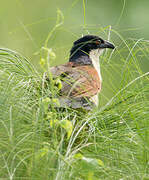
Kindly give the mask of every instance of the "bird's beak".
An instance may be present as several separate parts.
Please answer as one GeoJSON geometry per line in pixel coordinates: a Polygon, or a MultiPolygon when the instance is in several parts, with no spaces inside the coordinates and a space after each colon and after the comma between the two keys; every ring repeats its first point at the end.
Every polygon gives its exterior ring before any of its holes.
{"type": "Polygon", "coordinates": [[[114,49],[115,47],[113,44],[107,41],[103,41],[105,42],[101,44],[100,47],[101,48],[107,48],[114,49]]]}

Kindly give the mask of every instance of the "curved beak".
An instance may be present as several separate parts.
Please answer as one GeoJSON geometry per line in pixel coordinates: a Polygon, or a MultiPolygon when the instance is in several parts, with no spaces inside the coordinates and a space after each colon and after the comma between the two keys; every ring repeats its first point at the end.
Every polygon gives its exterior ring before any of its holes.
{"type": "Polygon", "coordinates": [[[100,44],[100,48],[107,48],[114,49],[115,47],[113,44],[107,41],[104,41],[104,43],[100,44]]]}

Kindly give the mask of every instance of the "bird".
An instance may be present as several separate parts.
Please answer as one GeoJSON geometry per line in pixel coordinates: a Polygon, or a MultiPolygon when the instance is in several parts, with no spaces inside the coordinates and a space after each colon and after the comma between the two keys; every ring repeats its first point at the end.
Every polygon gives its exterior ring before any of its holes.
{"type": "MultiPolygon", "coordinates": [[[[102,78],[100,68],[100,60],[99,58],[105,48],[107,48],[114,49],[115,47],[113,44],[95,35],[85,35],[74,42],[72,47],[70,51],[69,61],[68,62],[64,64],[51,67],[48,71],[52,74],[52,78],[55,79],[59,78],[61,85],[61,87],[59,91],[59,95],[58,98],[59,102],[59,106],[64,108],[81,109],[79,108],[89,111],[98,106],[99,103],[98,96],[101,90],[102,84],[102,78]]],[[[49,81],[49,76],[45,79],[49,81]]]]}

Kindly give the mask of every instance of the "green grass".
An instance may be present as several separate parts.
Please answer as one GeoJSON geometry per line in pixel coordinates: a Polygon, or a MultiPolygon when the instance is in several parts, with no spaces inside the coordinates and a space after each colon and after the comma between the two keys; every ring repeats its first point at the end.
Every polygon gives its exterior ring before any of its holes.
{"type": "MultiPolygon", "coordinates": [[[[149,169],[149,109],[149,72],[143,72],[141,66],[142,60],[148,61],[148,42],[140,40],[124,40],[118,33],[113,31],[120,39],[121,44],[119,44],[115,52],[110,53],[110,51],[105,52],[101,60],[101,67],[103,75],[103,89],[99,97],[100,101],[99,107],[91,112],[76,111],[72,109],[68,109],[61,111],[52,107],[50,110],[47,105],[58,100],[54,98],[51,100],[47,98],[51,92],[51,87],[44,88],[44,75],[38,72],[32,64],[27,59],[15,52],[4,48],[0,48],[0,146],[0,179],[52,179],[68,179],[83,180],[116,179],[145,180],[149,179],[148,171],[149,169]]],[[[51,66],[49,62],[54,55],[52,51],[47,48],[47,44],[51,35],[50,32],[46,42],[46,46],[42,49],[44,55],[40,65],[45,72],[47,67],[51,66]]]]}

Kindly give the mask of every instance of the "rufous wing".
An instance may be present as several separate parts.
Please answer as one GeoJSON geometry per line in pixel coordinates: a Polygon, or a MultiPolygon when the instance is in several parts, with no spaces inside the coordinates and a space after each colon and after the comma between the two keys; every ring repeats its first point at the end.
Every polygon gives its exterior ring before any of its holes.
{"type": "Polygon", "coordinates": [[[81,65],[74,63],[70,62],[66,64],[53,67],[49,70],[54,78],[55,78],[59,77],[62,83],[61,94],[62,96],[66,96],[74,98],[83,97],[91,97],[99,93],[99,92],[101,88],[101,81],[95,68],[92,67],[94,66],[88,65],[81,65]]]}

